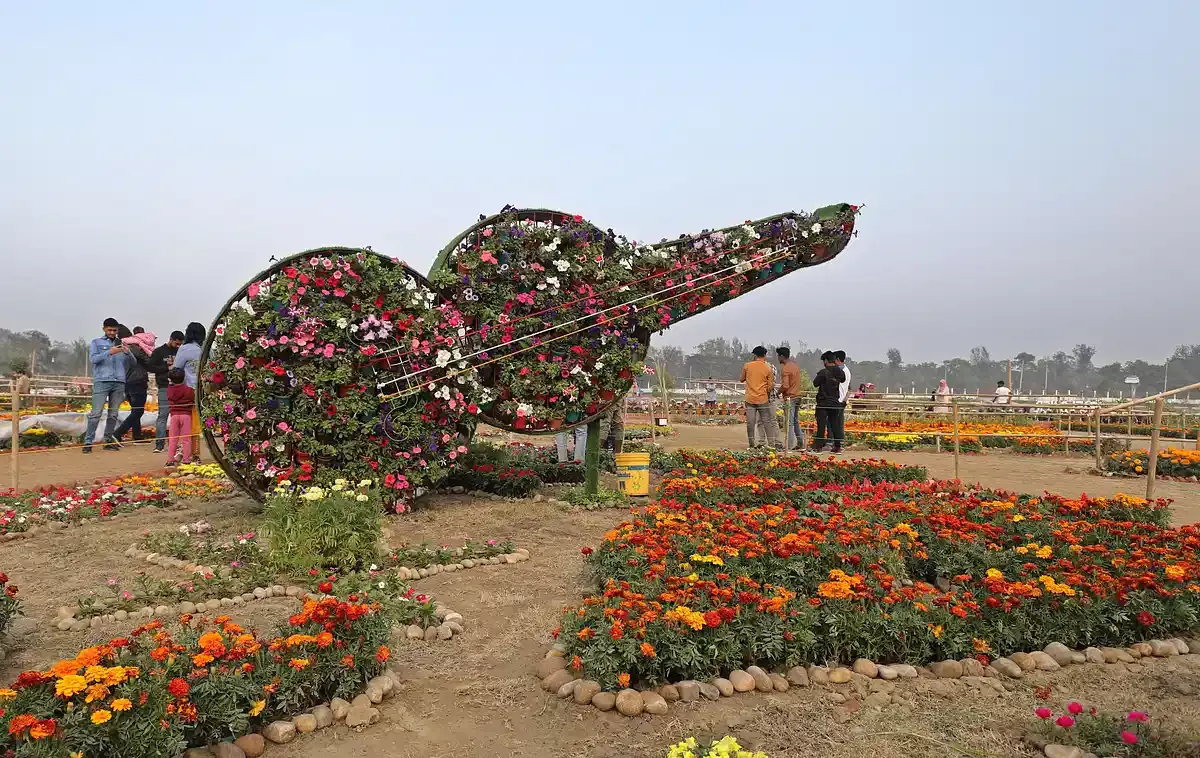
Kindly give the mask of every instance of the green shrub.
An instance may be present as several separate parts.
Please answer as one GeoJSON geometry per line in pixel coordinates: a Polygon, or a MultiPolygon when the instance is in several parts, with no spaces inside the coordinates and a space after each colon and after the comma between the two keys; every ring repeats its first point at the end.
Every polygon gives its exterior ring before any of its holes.
{"type": "Polygon", "coordinates": [[[364,568],[375,561],[381,532],[382,505],[378,492],[365,480],[356,486],[339,478],[330,488],[314,487],[301,488],[284,481],[268,496],[264,513],[264,530],[268,533],[269,560],[277,569],[290,573],[303,573],[311,569],[348,570],[364,568]]]}

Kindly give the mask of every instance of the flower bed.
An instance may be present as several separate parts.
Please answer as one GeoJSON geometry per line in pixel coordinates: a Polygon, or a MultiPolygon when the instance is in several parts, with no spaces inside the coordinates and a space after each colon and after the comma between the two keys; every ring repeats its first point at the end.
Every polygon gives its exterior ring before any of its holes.
{"type": "Polygon", "coordinates": [[[374,604],[341,602],[331,598],[309,602],[270,638],[260,638],[221,616],[210,622],[198,617],[181,616],[179,632],[171,633],[157,620],[136,629],[132,635],[82,650],[74,659],[60,661],[45,671],[26,671],[1,695],[5,700],[0,721],[0,747],[22,756],[96,755],[146,758],[177,755],[188,745],[201,745],[246,734],[253,729],[335,697],[351,698],[382,670],[390,654],[386,646],[388,627],[374,604]]]}
{"type": "MultiPolygon", "coordinates": [[[[1131,433],[1140,436],[1150,436],[1152,432],[1152,427],[1144,424],[1133,424],[1132,428],[1128,423],[1121,423],[1101,422],[1101,432],[1105,434],[1118,434],[1122,435],[1131,433]]],[[[1164,426],[1160,428],[1160,437],[1178,439],[1196,439],[1200,432],[1200,426],[1190,426],[1186,428],[1178,427],[1164,426]]],[[[1084,431],[1094,433],[1094,426],[1089,424],[1071,420],[1068,424],[1070,431],[1084,431]]]]}
{"type": "MultiPolygon", "coordinates": [[[[57,447],[63,443],[63,439],[53,431],[39,427],[33,427],[21,432],[19,436],[20,450],[31,450],[57,447]]],[[[0,439],[0,450],[7,450],[11,448],[11,438],[0,439]]]]}
{"type": "MultiPolygon", "coordinates": [[[[1157,475],[1178,478],[1192,478],[1200,476],[1200,451],[1168,448],[1159,452],[1157,462],[1157,475]]],[[[1148,470],[1148,452],[1143,450],[1115,452],[1108,455],[1105,466],[1108,470],[1131,475],[1145,475],[1148,470]]]]}
{"type": "MultiPolygon", "coordinates": [[[[1059,714],[1047,706],[1036,707],[1035,714],[1039,722],[1034,732],[1042,738],[1037,742],[1063,746],[1073,746],[1082,754],[1124,756],[1143,756],[1147,758],[1189,758],[1198,754],[1200,742],[1156,727],[1147,712],[1138,710],[1117,714],[1100,712],[1095,706],[1089,707],[1076,701],[1069,701],[1059,714]]],[[[1064,747],[1059,752],[1064,755],[1070,754],[1070,748],[1064,747]]],[[[1051,754],[1048,746],[1045,754],[1051,754]]]]}
{"type": "Polygon", "coordinates": [[[1128,497],[1068,499],[960,489],[951,483],[922,481],[924,474],[875,461],[870,484],[841,466],[850,462],[709,453],[689,455],[689,470],[676,472],[662,484],[661,499],[605,535],[602,545],[584,554],[605,589],[565,615],[559,632],[568,656],[585,677],[609,688],[686,678],[704,681],[754,661],[768,667],[860,658],[913,663],[1038,649],[1052,640],[1075,646],[1119,643],[1191,628],[1200,612],[1200,527],[1168,528],[1167,504],[1128,497]],[[834,471],[839,485],[823,484],[834,471]]]}

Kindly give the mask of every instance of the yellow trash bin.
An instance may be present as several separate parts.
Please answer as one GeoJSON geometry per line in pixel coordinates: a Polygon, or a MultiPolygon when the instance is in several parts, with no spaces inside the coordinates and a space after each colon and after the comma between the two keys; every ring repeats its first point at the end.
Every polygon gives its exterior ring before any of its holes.
{"type": "Polygon", "coordinates": [[[615,459],[617,471],[619,490],[626,495],[635,496],[647,496],[649,492],[650,479],[649,474],[650,458],[649,453],[641,452],[616,454],[615,459]]]}

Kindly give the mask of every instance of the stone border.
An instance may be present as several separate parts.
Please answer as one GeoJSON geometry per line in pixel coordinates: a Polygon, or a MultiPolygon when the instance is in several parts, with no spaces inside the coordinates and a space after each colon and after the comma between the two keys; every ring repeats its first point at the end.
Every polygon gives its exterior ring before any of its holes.
{"type": "MultiPolygon", "coordinates": [[[[850,666],[795,666],[785,673],[769,672],[755,665],[706,682],[687,680],[665,685],[652,690],[624,689],[616,693],[604,691],[598,682],[577,678],[569,669],[564,645],[556,642],[536,666],[534,672],[540,681],[542,689],[580,705],[591,705],[601,711],[615,710],[626,716],[667,714],[672,701],[693,702],[701,699],[716,700],[739,693],[760,692],[785,692],[792,686],[866,683],[864,702],[844,711],[846,720],[863,705],[880,708],[895,700],[893,680],[962,680],[973,686],[1000,694],[1006,691],[1002,679],[1020,679],[1032,671],[1054,672],[1071,665],[1090,664],[1136,664],[1142,658],[1164,658],[1200,652],[1200,637],[1190,639],[1174,638],[1133,643],[1129,648],[1089,647],[1082,652],[1075,651],[1058,642],[1049,643],[1043,650],[997,658],[988,666],[973,658],[935,662],[920,668],[905,664],[878,664],[866,659],[858,659],[850,666]]],[[[836,704],[848,703],[846,697],[837,691],[829,693],[829,699],[836,704]]]]}
{"type": "MultiPolygon", "coordinates": [[[[145,606],[132,612],[121,610],[88,618],[75,617],[75,610],[63,605],[49,625],[53,630],[79,632],[112,622],[218,611],[273,597],[294,597],[301,600],[311,597],[318,600],[321,596],[297,586],[272,585],[258,588],[238,596],[211,599],[202,603],[183,601],[175,605],[145,606]]],[[[392,626],[392,635],[399,639],[432,641],[445,640],[464,633],[464,617],[436,600],[434,616],[438,623],[423,627],[417,624],[392,626]]],[[[483,559],[464,559],[461,563],[437,564],[419,570],[401,566],[396,572],[402,581],[411,581],[441,573],[469,569],[484,565],[509,565],[530,560],[528,548],[517,548],[514,552],[483,559]]],[[[167,568],[179,569],[203,575],[215,575],[212,567],[187,562],[177,558],[144,551],[131,545],[125,552],[125,556],[167,568]]]]}
{"type": "Polygon", "coordinates": [[[399,675],[388,667],[384,673],[368,681],[363,692],[349,701],[336,697],[329,703],[316,706],[288,720],[278,720],[264,726],[260,732],[244,735],[232,741],[201,748],[192,748],[185,751],[184,758],[257,758],[265,753],[269,745],[289,744],[300,734],[305,734],[328,728],[338,723],[359,731],[379,721],[381,713],[375,706],[399,692],[402,686],[399,675]]]}

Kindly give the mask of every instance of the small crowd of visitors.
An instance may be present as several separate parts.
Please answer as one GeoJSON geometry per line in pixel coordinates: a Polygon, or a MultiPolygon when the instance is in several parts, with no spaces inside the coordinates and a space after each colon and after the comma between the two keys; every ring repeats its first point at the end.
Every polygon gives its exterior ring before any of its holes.
{"type": "MultiPolygon", "coordinates": [[[[804,433],[799,420],[799,412],[804,389],[801,385],[801,370],[792,358],[788,347],[776,348],[778,368],[767,361],[767,349],[760,345],[752,350],[753,359],[744,365],[739,381],[745,384],[745,403],[748,444],[752,448],[764,445],[778,449],[776,413],[779,400],[783,401],[786,434],[782,449],[789,450],[805,450],[804,433]],[[759,442],[758,429],[762,429],[763,442],[759,442]]],[[[844,417],[847,399],[850,393],[851,372],[845,363],[846,352],[839,350],[824,352],[821,357],[823,367],[812,380],[816,393],[816,430],[811,451],[841,453],[844,440],[844,417]]],[[[865,391],[867,385],[861,385],[859,391],[865,391]]],[[[709,393],[716,395],[714,386],[709,393]]]]}
{"type": "Polygon", "coordinates": [[[192,321],[184,331],[173,331],[166,342],[158,345],[156,335],[138,326],[131,330],[112,317],[103,321],[103,335],[91,341],[89,357],[93,370],[92,404],[84,437],[83,454],[90,454],[96,441],[100,418],[107,408],[106,424],[100,438],[105,450],[120,450],[126,434],[136,443],[144,441],[142,423],[152,375],[158,399],[154,444],[155,452],[167,452],[169,467],[185,461],[199,462],[199,450],[192,434],[199,429],[195,399],[195,391],[202,348],[207,332],[202,324],[192,321]],[[118,423],[119,408],[127,398],[131,409],[128,417],[118,423]]]}

